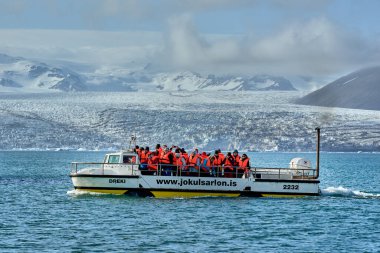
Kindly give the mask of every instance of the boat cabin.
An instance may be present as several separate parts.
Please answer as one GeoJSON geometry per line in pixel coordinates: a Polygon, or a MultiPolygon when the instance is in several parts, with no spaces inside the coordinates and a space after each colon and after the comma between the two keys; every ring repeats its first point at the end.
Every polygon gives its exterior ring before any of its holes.
{"type": "Polygon", "coordinates": [[[139,159],[138,155],[130,151],[123,151],[119,152],[107,154],[106,153],[103,163],[106,164],[139,164],[139,159]]]}

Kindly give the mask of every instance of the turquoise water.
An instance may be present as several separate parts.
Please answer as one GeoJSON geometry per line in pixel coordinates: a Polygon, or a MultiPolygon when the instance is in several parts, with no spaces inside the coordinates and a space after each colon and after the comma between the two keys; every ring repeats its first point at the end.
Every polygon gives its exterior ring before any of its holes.
{"type": "MultiPolygon", "coordinates": [[[[321,153],[321,182],[322,196],[297,199],[253,198],[240,198],[160,199],[94,194],[84,194],[74,191],[68,174],[70,161],[101,161],[104,153],[98,152],[23,152],[0,152],[0,252],[217,252],[380,252],[380,154],[321,153]]],[[[257,166],[287,166],[289,160],[301,154],[282,153],[252,153],[253,164],[257,166]]],[[[300,155],[315,161],[314,154],[305,153],[300,155]]]]}

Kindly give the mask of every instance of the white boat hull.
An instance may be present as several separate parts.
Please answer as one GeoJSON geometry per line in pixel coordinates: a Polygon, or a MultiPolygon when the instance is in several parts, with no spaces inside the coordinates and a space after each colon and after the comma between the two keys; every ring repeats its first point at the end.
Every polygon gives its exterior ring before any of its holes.
{"type": "Polygon", "coordinates": [[[275,197],[288,197],[311,196],[316,196],[320,194],[319,187],[319,180],[275,179],[259,179],[252,176],[247,178],[198,177],[176,176],[133,175],[90,175],[72,174],[71,176],[75,189],[86,191],[119,194],[126,194],[142,196],[149,196],[161,198],[164,197],[196,197],[213,196],[236,197],[241,196],[264,197],[272,196],[275,197]]]}

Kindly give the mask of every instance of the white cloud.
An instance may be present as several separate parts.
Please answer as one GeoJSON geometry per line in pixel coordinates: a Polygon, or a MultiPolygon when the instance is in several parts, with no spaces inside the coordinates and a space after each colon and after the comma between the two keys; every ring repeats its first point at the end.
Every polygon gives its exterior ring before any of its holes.
{"type": "Polygon", "coordinates": [[[303,23],[295,23],[287,26],[282,30],[269,36],[260,38],[245,36],[221,36],[217,38],[209,39],[213,36],[199,34],[192,23],[189,15],[174,17],[170,22],[170,29],[165,52],[167,65],[173,68],[192,70],[201,72],[206,71],[216,71],[224,73],[268,73],[286,75],[308,75],[313,76],[330,75],[364,66],[378,61],[379,48],[357,35],[345,31],[325,18],[314,19],[303,23]]]}
{"type": "Polygon", "coordinates": [[[0,37],[2,38],[0,44],[0,52],[22,57],[39,59],[45,61],[59,60],[64,61],[80,62],[96,66],[102,66],[106,65],[115,66],[121,66],[132,61],[149,62],[153,54],[162,49],[162,42],[161,33],[155,32],[115,32],[93,31],[69,30],[0,30],[0,37]]]}
{"type": "MultiPolygon", "coordinates": [[[[380,47],[378,41],[371,41],[355,33],[345,30],[325,18],[318,18],[300,23],[284,24],[283,28],[264,37],[244,35],[227,35],[201,34],[193,23],[191,14],[174,16],[169,19],[167,32],[163,33],[159,32],[133,31],[122,32],[49,30],[0,30],[0,52],[7,53],[13,55],[40,59],[45,61],[52,60],[60,60],[87,63],[97,67],[118,66],[122,67],[131,62],[147,63],[152,62],[157,69],[167,70],[192,71],[220,74],[253,74],[264,73],[287,76],[303,76],[314,77],[309,82],[315,84],[315,78],[320,79],[349,72],[368,65],[380,64],[380,47]]],[[[110,7],[109,12],[117,11],[110,7]]]]}

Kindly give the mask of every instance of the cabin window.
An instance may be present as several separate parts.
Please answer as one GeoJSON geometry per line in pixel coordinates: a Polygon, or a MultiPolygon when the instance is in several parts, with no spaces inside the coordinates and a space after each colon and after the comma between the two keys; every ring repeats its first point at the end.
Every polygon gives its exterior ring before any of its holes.
{"type": "Polygon", "coordinates": [[[109,155],[108,163],[119,163],[120,156],[118,155],[109,155]]]}
{"type": "Polygon", "coordinates": [[[123,163],[136,163],[136,159],[135,156],[129,156],[125,155],[124,157],[123,155],[123,163]]]}

